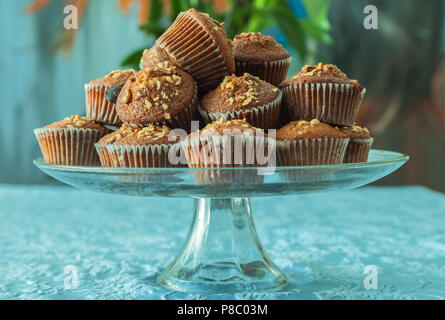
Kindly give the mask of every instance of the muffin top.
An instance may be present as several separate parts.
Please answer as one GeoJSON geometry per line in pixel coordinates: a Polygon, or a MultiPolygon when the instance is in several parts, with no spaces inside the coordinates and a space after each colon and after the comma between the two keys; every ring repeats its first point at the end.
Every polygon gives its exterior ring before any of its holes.
{"type": "Polygon", "coordinates": [[[318,63],[317,65],[305,65],[301,70],[301,71],[291,78],[284,80],[280,85],[280,87],[283,87],[293,83],[300,83],[323,82],[332,82],[344,84],[349,84],[355,86],[360,92],[363,88],[358,82],[357,80],[351,80],[339,69],[335,65],[329,64],[318,63]]]}
{"type": "Polygon", "coordinates": [[[158,126],[160,125],[150,124],[149,126],[141,128],[135,128],[130,126],[124,123],[123,126],[117,130],[101,138],[98,142],[100,144],[125,145],[150,145],[173,144],[178,141],[179,137],[176,137],[175,140],[169,141],[168,137],[171,131],[166,125],[158,126]]]}
{"type": "Polygon", "coordinates": [[[255,127],[251,125],[244,119],[243,120],[237,119],[225,120],[222,116],[220,119],[211,123],[207,124],[204,128],[197,132],[192,133],[187,137],[190,139],[197,137],[207,137],[217,135],[241,135],[248,136],[255,135],[258,130],[262,131],[264,135],[263,130],[255,127]]]}
{"type": "Polygon", "coordinates": [[[129,70],[116,70],[112,71],[108,74],[101,78],[94,80],[90,80],[89,84],[110,86],[109,87],[124,83],[129,77],[133,75],[136,71],[132,69],[127,69],[129,70]]]}
{"type": "Polygon", "coordinates": [[[144,69],[136,73],[129,78],[122,89],[117,99],[116,106],[117,113],[121,120],[127,123],[140,124],[145,124],[155,122],[163,122],[170,119],[180,112],[191,103],[196,93],[196,84],[191,76],[171,63],[166,61],[144,69]]]}
{"type": "Polygon", "coordinates": [[[206,111],[223,113],[238,110],[249,110],[252,108],[262,106],[275,100],[279,95],[279,90],[271,84],[247,73],[238,77],[234,75],[226,76],[221,84],[215,89],[204,96],[201,102],[201,108],[206,111]]]}
{"type": "Polygon", "coordinates": [[[355,125],[351,127],[343,127],[342,126],[341,131],[347,134],[350,139],[367,139],[371,138],[369,130],[366,128],[355,125]]]}
{"type": "Polygon", "coordinates": [[[154,48],[153,46],[152,48],[144,50],[140,62],[140,68],[143,69],[147,68],[148,67],[153,66],[160,62],[162,62],[162,59],[157,55],[155,46],[154,48]]]}
{"type": "Polygon", "coordinates": [[[276,140],[289,140],[306,139],[323,138],[327,137],[332,138],[348,138],[347,134],[341,131],[340,129],[321,122],[317,119],[312,119],[314,120],[308,121],[302,120],[294,121],[284,126],[276,132],[276,140]]]}
{"type": "Polygon", "coordinates": [[[226,64],[229,74],[235,73],[235,64],[233,55],[232,50],[232,44],[230,40],[226,37],[226,33],[223,27],[225,23],[220,23],[212,18],[206,13],[199,12],[192,8],[182,13],[189,16],[199,23],[213,40],[216,45],[219,49],[224,60],[226,64]]]}
{"type": "Polygon", "coordinates": [[[58,121],[44,127],[45,128],[72,128],[93,129],[106,131],[110,131],[109,129],[94,121],[85,117],[82,117],[78,115],[74,115],[74,116],[67,117],[60,121],[58,121]]]}
{"type": "Polygon", "coordinates": [[[270,36],[265,36],[258,32],[254,32],[250,33],[243,33],[236,35],[232,43],[234,56],[236,60],[255,62],[260,62],[285,59],[290,58],[290,55],[280,44],[276,42],[274,38],[270,36]]]}

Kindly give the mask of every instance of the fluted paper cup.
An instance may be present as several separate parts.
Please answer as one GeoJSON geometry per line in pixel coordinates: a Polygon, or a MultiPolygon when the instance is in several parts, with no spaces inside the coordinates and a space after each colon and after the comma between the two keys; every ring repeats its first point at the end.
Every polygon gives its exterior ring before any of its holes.
{"type": "Polygon", "coordinates": [[[300,120],[308,120],[317,119],[323,122],[336,125],[347,126],[353,126],[365,93],[366,89],[364,88],[360,91],[350,84],[328,83],[293,83],[283,88],[283,107],[290,117],[289,121],[300,120]]]}
{"type": "Polygon", "coordinates": [[[224,77],[230,73],[223,56],[215,41],[201,24],[186,12],[182,12],[173,23],[156,42],[155,48],[159,51],[159,56],[168,56],[170,60],[192,76],[198,85],[199,94],[203,94],[216,87],[220,84],[224,77]]]}
{"type": "MultiPolygon", "coordinates": [[[[181,146],[184,151],[188,166],[192,168],[219,168],[223,167],[227,168],[236,167],[275,167],[275,140],[266,137],[260,136],[224,135],[217,135],[213,136],[187,139],[181,142],[181,146]],[[263,148],[261,151],[262,158],[258,160],[258,147],[263,148]]],[[[257,184],[263,182],[263,176],[260,170],[255,170],[235,173],[229,170],[199,170],[195,172],[195,181],[200,184],[212,185],[231,184],[237,183],[244,184],[257,184]]]]}
{"type": "Polygon", "coordinates": [[[277,162],[279,166],[302,166],[317,165],[340,164],[342,163],[349,140],[349,138],[316,138],[312,139],[286,140],[277,140],[277,162]]]}
{"type": "Polygon", "coordinates": [[[77,128],[42,128],[33,130],[37,139],[45,161],[50,164],[84,166],[96,166],[100,165],[98,156],[95,150],[94,145],[99,139],[109,132],[104,130],[77,128]]]}
{"type": "Polygon", "coordinates": [[[343,163],[350,163],[365,162],[368,160],[368,156],[371,149],[374,138],[370,138],[368,139],[351,139],[348,144],[345,154],[344,158],[343,163]]]}
{"type": "Polygon", "coordinates": [[[263,129],[276,129],[279,124],[280,112],[281,108],[282,94],[280,90],[278,97],[273,101],[264,105],[257,107],[252,108],[248,110],[237,110],[230,112],[225,113],[215,112],[210,112],[202,109],[198,107],[201,116],[205,123],[210,123],[219,120],[222,116],[225,120],[236,119],[243,119],[245,118],[248,123],[255,127],[263,129]]]}
{"type": "Polygon", "coordinates": [[[174,146],[174,144],[148,145],[141,146],[135,145],[122,145],[102,144],[96,143],[95,147],[99,156],[101,165],[104,167],[118,167],[141,168],[163,168],[176,167],[176,165],[172,165],[169,160],[169,149],[174,146]]]}
{"type": "Polygon", "coordinates": [[[244,73],[248,73],[252,75],[257,76],[261,79],[270,83],[276,86],[280,85],[282,81],[286,80],[286,77],[292,58],[288,58],[286,59],[275,60],[264,62],[259,62],[236,60],[235,58],[236,71],[236,75],[241,77],[244,73]]]}
{"type": "Polygon", "coordinates": [[[118,127],[122,125],[122,121],[118,117],[115,106],[115,103],[111,102],[106,99],[106,92],[110,87],[103,85],[85,84],[86,108],[86,116],[91,119],[101,123],[112,125],[118,127]]]}

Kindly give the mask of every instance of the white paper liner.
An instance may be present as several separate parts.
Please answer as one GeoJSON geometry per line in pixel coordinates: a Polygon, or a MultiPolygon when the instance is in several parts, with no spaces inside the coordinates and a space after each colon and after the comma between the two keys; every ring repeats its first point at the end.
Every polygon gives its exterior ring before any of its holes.
{"type": "Polygon", "coordinates": [[[230,112],[225,113],[215,112],[210,112],[202,109],[198,107],[201,116],[206,124],[219,120],[222,116],[225,120],[236,119],[243,119],[245,118],[248,123],[255,127],[263,129],[274,129],[278,128],[281,107],[282,95],[281,91],[278,91],[279,95],[275,100],[271,102],[261,106],[252,108],[247,111],[251,112],[245,112],[248,110],[237,110],[230,112]]]}
{"type": "Polygon", "coordinates": [[[198,86],[198,91],[202,94],[218,86],[225,76],[230,74],[228,68],[220,50],[214,40],[201,24],[192,17],[186,12],[182,12],[172,24],[157,41],[157,49],[163,51],[169,56],[171,61],[190,74],[195,80],[198,86]]]}
{"type": "Polygon", "coordinates": [[[351,139],[348,144],[345,154],[344,158],[343,163],[349,163],[366,162],[374,140],[372,137],[368,139],[351,139]]]}
{"type": "Polygon", "coordinates": [[[104,130],[77,128],[40,128],[34,130],[35,135],[39,143],[44,159],[47,163],[63,165],[90,166],[99,166],[99,160],[93,144],[109,132],[104,130]]]}
{"type": "Polygon", "coordinates": [[[205,137],[193,138],[193,137],[186,139],[181,142],[181,146],[184,152],[189,167],[193,168],[212,167],[255,167],[270,166],[275,167],[275,153],[276,141],[267,137],[254,135],[249,136],[239,135],[215,135],[205,137]],[[265,159],[258,159],[257,147],[264,147],[261,154],[265,159]]]}
{"type": "Polygon", "coordinates": [[[106,99],[106,91],[110,87],[103,85],[85,84],[86,108],[86,116],[90,119],[94,120],[101,123],[117,126],[121,126],[122,122],[119,118],[116,111],[115,103],[111,102],[106,99]]]}
{"type": "Polygon", "coordinates": [[[275,60],[263,62],[253,62],[238,60],[237,61],[235,57],[236,73],[237,76],[241,76],[245,73],[248,73],[252,75],[257,76],[261,79],[270,83],[276,86],[280,85],[282,81],[286,79],[287,74],[292,58],[290,57],[286,59],[275,60]]]}
{"type": "Polygon", "coordinates": [[[314,138],[312,139],[286,140],[277,140],[277,162],[279,166],[298,166],[317,165],[338,164],[342,163],[349,140],[349,138],[314,138]]]}
{"type": "Polygon", "coordinates": [[[145,145],[122,145],[102,144],[96,143],[95,147],[99,156],[101,165],[104,167],[119,167],[142,168],[164,168],[175,167],[178,165],[172,165],[169,160],[168,154],[170,149],[175,144],[145,145]]]}
{"type": "MultiPolygon", "coordinates": [[[[191,102],[180,112],[174,116],[172,116],[170,120],[166,120],[162,122],[152,122],[158,125],[165,124],[171,128],[178,129],[183,129],[190,134],[191,126],[191,121],[198,121],[197,106],[198,108],[198,95],[196,90],[191,102]]],[[[133,127],[145,127],[150,125],[150,123],[137,124],[129,122],[128,124],[133,127]]]]}
{"type": "Polygon", "coordinates": [[[349,126],[353,126],[362,101],[366,91],[365,87],[360,93],[352,84],[326,83],[293,83],[283,88],[283,107],[290,118],[288,122],[296,120],[308,120],[317,119],[323,122],[336,125],[349,126]]]}

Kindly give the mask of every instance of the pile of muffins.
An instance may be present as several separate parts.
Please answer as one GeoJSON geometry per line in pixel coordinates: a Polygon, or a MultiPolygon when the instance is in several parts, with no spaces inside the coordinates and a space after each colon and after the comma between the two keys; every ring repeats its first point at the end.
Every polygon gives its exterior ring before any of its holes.
{"type": "Polygon", "coordinates": [[[34,131],[46,163],[64,165],[118,167],[172,167],[185,165],[196,167],[265,166],[271,163],[251,158],[257,142],[273,146],[273,150],[266,148],[266,155],[275,152],[277,166],[290,166],[366,162],[373,141],[368,130],[354,123],[366,90],[355,80],[351,80],[334,65],[322,64],[304,66],[299,73],[287,80],[286,77],[291,60],[289,53],[271,37],[255,33],[241,33],[232,40],[227,39],[223,26],[206,14],[191,9],[180,14],[169,29],[156,41],[153,47],[144,51],[139,70],[116,70],[85,85],[86,117],[72,116],[34,131]],[[231,158],[223,162],[223,153],[236,142],[240,142],[242,156],[238,159],[231,158]],[[208,147],[211,151],[203,152],[208,147]]]}

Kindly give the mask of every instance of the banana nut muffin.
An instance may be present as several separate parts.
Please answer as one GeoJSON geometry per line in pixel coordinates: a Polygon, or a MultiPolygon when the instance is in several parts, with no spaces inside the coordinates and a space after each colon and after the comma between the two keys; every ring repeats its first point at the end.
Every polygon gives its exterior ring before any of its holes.
{"type": "Polygon", "coordinates": [[[227,120],[222,118],[209,124],[199,131],[190,134],[186,139],[181,142],[189,167],[226,167],[249,166],[264,166],[269,164],[268,151],[269,143],[275,146],[275,141],[266,137],[263,130],[255,127],[244,120],[237,119],[227,120]],[[267,154],[261,160],[257,157],[261,155],[256,150],[256,148],[264,147],[263,151],[267,154]]]}
{"type": "Polygon", "coordinates": [[[235,70],[235,66],[232,51],[231,41],[226,38],[226,34],[223,27],[223,23],[220,23],[211,18],[208,14],[199,12],[194,9],[190,9],[180,13],[174,22],[156,42],[155,46],[158,57],[162,60],[168,60],[175,64],[187,72],[195,79],[200,94],[204,94],[218,85],[226,75],[234,74],[235,70]]]}
{"type": "Polygon", "coordinates": [[[320,63],[316,65],[307,65],[302,68],[300,72],[293,77],[282,82],[280,86],[283,92],[283,109],[289,117],[288,121],[299,120],[309,120],[316,118],[323,122],[336,125],[351,126],[353,125],[366,90],[355,80],[350,79],[334,65],[320,63]]]}
{"type": "Polygon", "coordinates": [[[242,75],[246,72],[259,77],[261,79],[277,86],[286,78],[287,73],[291,60],[290,54],[272,37],[263,35],[257,31],[250,33],[243,33],[236,35],[232,43],[236,67],[236,75],[242,75]]]}
{"type": "Polygon", "coordinates": [[[369,129],[355,125],[351,127],[344,127],[340,130],[347,134],[350,140],[347,147],[343,163],[347,163],[366,162],[374,140],[370,135],[369,129]]]}
{"type": "Polygon", "coordinates": [[[302,120],[292,122],[279,129],[276,134],[277,144],[277,159],[278,165],[283,166],[317,165],[334,164],[338,164],[342,163],[346,148],[349,140],[347,134],[337,128],[321,122],[317,118],[310,121],[302,120]]]}
{"type": "Polygon", "coordinates": [[[197,100],[196,84],[191,76],[179,68],[168,62],[162,62],[144,69],[136,73],[128,79],[121,91],[117,100],[116,109],[121,120],[133,126],[145,126],[151,123],[167,124],[172,128],[181,128],[189,131],[191,121],[197,118],[196,112],[197,100]]]}
{"type": "Polygon", "coordinates": [[[107,167],[171,167],[168,156],[169,149],[179,140],[179,136],[173,135],[169,138],[171,130],[165,125],[160,125],[150,124],[146,127],[138,128],[124,124],[121,128],[101,138],[95,145],[101,162],[102,166],[107,167]]]}
{"type": "Polygon", "coordinates": [[[278,88],[269,83],[247,73],[241,76],[234,75],[225,77],[222,83],[215,89],[204,96],[199,109],[202,117],[207,124],[222,117],[227,120],[232,119],[241,119],[246,118],[249,123],[254,126],[265,129],[276,128],[278,124],[282,95],[278,88]]]}
{"type": "Polygon", "coordinates": [[[115,103],[118,95],[123,85],[129,77],[135,73],[136,71],[132,69],[126,70],[118,70],[112,71],[103,77],[92,81],[85,85],[86,103],[86,113],[87,117],[101,123],[118,126],[120,126],[122,123],[118,117],[115,108],[115,103]]]}
{"type": "Polygon", "coordinates": [[[42,128],[36,129],[34,131],[43,155],[44,159],[47,163],[63,165],[93,166],[99,164],[99,160],[94,149],[94,143],[103,136],[110,132],[110,130],[90,119],[76,115],[53,123],[42,128]]]}
{"type": "Polygon", "coordinates": [[[144,69],[151,66],[156,65],[157,63],[165,61],[166,60],[162,60],[157,54],[156,49],[157,48],[153,47],[152,48],[144,50],[140,61],[140,69],[144,69]]]}

